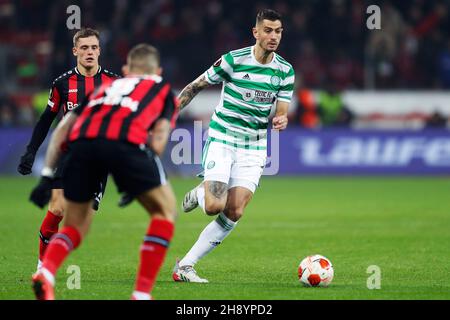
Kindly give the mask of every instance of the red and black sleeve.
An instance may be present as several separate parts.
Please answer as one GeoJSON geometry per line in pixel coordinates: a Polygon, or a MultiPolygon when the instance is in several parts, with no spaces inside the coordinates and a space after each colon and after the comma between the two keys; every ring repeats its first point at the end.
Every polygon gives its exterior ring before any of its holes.
{"type": "Polygon", "coordinates": [[[36,154],[39,148],[42,144],[46,137],[51,126],[59,111],[61,104],[60,88],[54,83],[51,89],[47,106],[45,110],[41,115],[33,130],[32,136],[30,141],[27,146],[27,150],[35,154],[36,154]]]}
{"type": "Polygon", "coordinates": [[[173,129],[175,127],[179,109],[179,102],[176,96],[171,89],[170,89],[165,99],[163,109],[158,119],[165,119],[169,120],[171,128],[173,129]]]}

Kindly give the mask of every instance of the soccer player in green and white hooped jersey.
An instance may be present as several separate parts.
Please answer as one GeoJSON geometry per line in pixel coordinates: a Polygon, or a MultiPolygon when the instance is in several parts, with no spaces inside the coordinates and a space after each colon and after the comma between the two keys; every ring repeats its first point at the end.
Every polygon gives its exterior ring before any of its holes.
{"type": "Polygon", "coordinates": [[[183,211],[188,212],[199,206],[209,215],[219,215],[202,232],[197,241],[183,259],[176,263],[173,273],[174,281],[199,282],[209,282],[199,277],[193,267],[204,256],[214,249],[236,226],[257,187],[266,162],[267,148],[267,133],[272,105],[276,102],[276,110],[271,127],[276,130],[285,130],[288,122],[287,114],[294,88],[294,71],[291,65],[275,52],[280,42],[283,30],[280,13],[266,8],[258,13],[253,33],[256,42],[254,46],[232,51],[222,56],[203,74],[183,89],[179,96],[181,110],[202,90],[214,84],[223,83],[220,102],[212,116],[209,127],[209,136],[205,146],[203,155],[204,181],[184,196],[183,203],[183,211]]]}

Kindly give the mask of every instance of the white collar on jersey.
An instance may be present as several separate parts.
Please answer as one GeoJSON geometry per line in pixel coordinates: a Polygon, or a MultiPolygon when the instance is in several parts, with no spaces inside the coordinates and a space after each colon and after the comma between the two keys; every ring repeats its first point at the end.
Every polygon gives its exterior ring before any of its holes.
{"type": "Polygon", "coordinates": [[[254,54],[255,46],[252,46],[251,49],[251,56],[253,61],[258,65],[263,66],[267,66],[271,64],[271,63],[275,61],[276,54],[277,53],[273,52],[273,56],[271,61],[265,64],[260,63],[256,58],[254,54]]]}
{"type": "MultiPolygon", "coordinates": [[[[102,73],[101,72],[102,68],[101,68],[100,64],[98,70],[96,74],[102,73]]],[[[75,72],[80,75],[81,75],[81,74],[78,69],[79,68],[75,67],[75,72]]]]}

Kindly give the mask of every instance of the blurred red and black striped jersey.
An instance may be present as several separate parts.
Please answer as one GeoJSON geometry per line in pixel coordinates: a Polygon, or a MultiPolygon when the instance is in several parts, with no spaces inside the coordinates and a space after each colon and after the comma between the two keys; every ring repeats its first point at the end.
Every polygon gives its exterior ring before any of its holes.
{"type": "Polygon", "coordinates": [[[78,117],[69,134],[69,140],[104,138],[114,140],[126,141],[135,144],[143,144],[147,143],[148,133],[156,121],[163,118],[169,120],[172,128],[174,127],[178,112],[178,101],[171,88],[170,84],[158,76],[131,76],[116,80],[109,84],[103,85],[90,95],[86,99],[74,112],[78,117]]]}
{"type": "Polygon", "coordinates": [[[94,76],[90,77],[83,76],[76,67],[59,76],[53,83],[50,93],[48,104],[48,106],[52,112],[58,113],[62,107],[64,115],[68,112],[79,106],[86,96],[92,92],[97,87],[101,86],[103,84],[110,83],[121,76],[104,69],[100,65],[97,72],[94,76]]]}

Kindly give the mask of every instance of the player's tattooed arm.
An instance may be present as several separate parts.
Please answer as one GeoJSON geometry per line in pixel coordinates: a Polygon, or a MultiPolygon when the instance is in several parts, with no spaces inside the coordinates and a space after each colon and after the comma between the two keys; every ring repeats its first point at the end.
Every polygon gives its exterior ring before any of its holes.
{"type": "Polygon", "coordinates": [[[228,185],[225,183],[216,181],[212,181],[208,183],[208,188],[210,192],[214,197],[218,199],[222,199],[227,192],[228,188],[228,185]]]}
{"type": "Polygon", "coordinates": [[[181,110],[192,101],[192,100],[199,92],[208,87],[212,84],[206,81],[205,76],[202,74],[196,79],[185,87],[180,94],[179,93],[178,99],[180,103],[179,107],[180,109],[181,110]]]}

